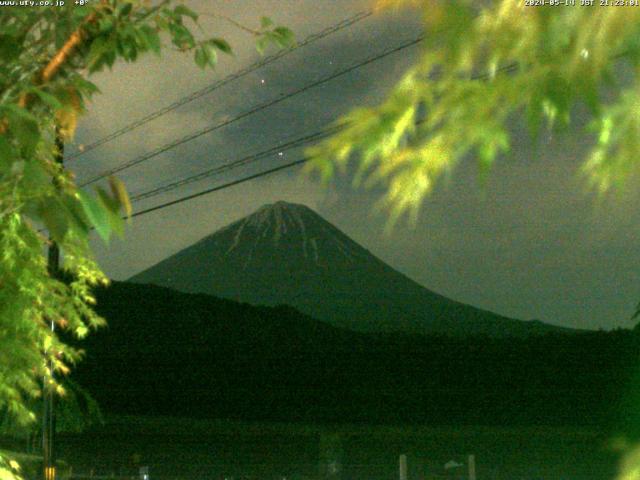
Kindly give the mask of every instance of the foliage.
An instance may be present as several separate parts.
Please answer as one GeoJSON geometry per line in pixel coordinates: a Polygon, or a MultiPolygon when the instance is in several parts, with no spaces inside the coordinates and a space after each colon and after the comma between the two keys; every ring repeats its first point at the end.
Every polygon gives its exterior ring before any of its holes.
{"type": "Polygon", "coordinates": [[[263,421],[338,424],[358,422],[364,424],[541,426],[591,426],[604,433],[611,431],[640,439],[640,416],[636,407],[640,388],[640,376],[631,380],[629,366],[640,364],[640,331],[563,332],[494,338],[487,335],[413,335],[393,333],[368,334],[335,327],[323,321],[317,321],[287,306],[260,307],[200,294],[189,294],[153,285],[113,281],[109,287],[96,289],[97,311],[109,319],[109,326],[86,339],[92,356],[79,364],[75,372],[77,378],[111,414],[141,415],[150,411],[162,416],[200,418],[228,418],[263,421]],[[158,391],[155,386],[168,379],[178,387],[168,391],[158,391]],[[108,360],[115,358],[131,367],[123,370],[108,360]],[[208,388],[213,384],[227,385],[223,390],[208,388]],[[103,373],[101,379],[94,376],[97,368],[103,373]],[[150,335],[156,336],[157,342],[147,342],[150,335]]]}
{"type": "MultiPolygon", "coordinates": [[[[62,152],[57,138],[72,139],[78,118],[84,111],[86,101],[99,90],[87,77],[121,60],[133,62],[146,52],[159,53],[167,40],[179,50],[192,53],[197,64],[202,68],[215,66],[218,52],[231,53],[231,46],[221,38],[197,39],[193,32],[199,16],[183,4],[173,6],[169,0],[153,3],[140,0],[101,0],[84,5],[53,8],[4,7],[0,20],[0,407],[23,425],[36,417],[28,406],[28,398],[39,395],[41,378],[46,379],[46,385],[60,393],[65,389],[50,375],[49,361],[54,372],[63,375],[81,356],[81,351],[62,341],[50,326],[52,321],[56,329],[81,337],[105,322],[90,308],[94,301],[90,288],[109,282],[92,258],[87,239],[93,228],[107,243],[112,234],[122,235],[124,228],[122,213],[131,214],[129,199],[123,184],[116,178],[109,179],[109,189],[98,187],[93,194],[76,187],[73,173],[62,169],[56,159],[62,152]],[[44,250],[52,240],[63,252],[64,280],[48,271],[44,250]],[[49,231],[50,240],[41,233],[40,226],[49,231]]],[[[266,37],[282,46],[289,46],[293,40],[290,30],[264,22],[258,41],[266,37]]],[[[0,473],[4,477],[10,470],[1,464],[0,473]]]]}
{"type": "Polygon", "coordinates": [[[14,480],[21,472],[21,468],[19,463],[13,458],[9,455],[5,454],[4,452],[0,452],[0,480],[14,480]]]}
{"type": "Polygon", "coordinates": [[[528,6],[524,0],[503,0],[479,3],[468,0],[383,0],[381,6],[399,6],[407,3],[418,4],[422,10],[426,35],[419,59],[397,84],[385,102],[376,106],[356,109],[339,120],[343,130],[309,150],[310,170],[319,172],[325,180],[334,175],[335,167],[344,167],[357,156],[358,173],[354,183],[386,184],[386,194],[381,203],[390,209],[391,223],[407,212],[415,216],[423,200],[431,191],[439,176],[451,169],[467,154],[475,155],[483,172],[490,168],[499,154],[510,151],[509,123],[519,115],[524,115],[534,139],[543,125],[560,130],[570,125],[576,104],[588,106],[592,121],[588,131],[597,135],[597,141],[584,164],[584,171],[594,188],[603,193],[622,184],[638,166],[635,155],[640,144],[639,85],[635,74],[640,64],[640,10],[636,7],[565,6],[555,6],[556,2],[546,2],[546,6],[528,6]],[[622,63],[630,67],[634,74],[628,83],[616,82],[614,72],[622,63]],[[615,93],[610,101],[603,100],[603,89],[615,93]]]}
{"type": "MultiPolygon", "coordinates": [[[[63,378],[58,381],[66,391],[64,395],[55,400],[55,416],[56,432],[61,433],[80,433],[92,426],[104,424],[103,412],[94,398],[83,388],[69,378],[63,378]]],[[[8,413],[8,408],[0,412],[0,436],[6,436],[15,438],[22,437],[25,433],[25,427],[18,422],[16,418],[8,413]]],[[[42,434],[41,427],[42,400],[38,398],[30,398],[27,402],[28,409],[36,413],[37,421],[31,425],[31,429],[27,433],[30,438],[38,437],[42,434]]]]}

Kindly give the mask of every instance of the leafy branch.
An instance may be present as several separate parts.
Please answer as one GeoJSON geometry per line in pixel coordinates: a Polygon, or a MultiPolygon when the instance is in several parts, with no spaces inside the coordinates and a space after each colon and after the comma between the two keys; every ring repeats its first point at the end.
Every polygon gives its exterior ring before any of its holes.
{"type": "Polygon", "coordinates": [[[425,38],[419,59],[392,90],[387,100],[376,106],[356,109],[339,120],[340,132],[308,150],[311,161],[308,171],[319,173],[326,182],[336,170],[354,161],[358,166],[357,185],[365,178],[364,186],[383,184],[387,191],[379,204],[390,211],[390,224],[407,212],[415,218],[424,199],[433,189],[442,173],[453,169],[462,158],[475,157],[484,175],[499,157],[510,152],[510,124],[518,117],[526,118],[533,139],[544,125],[561,133],[571,124],[574,107],[580,103],[588,107],[593,120],[587,134],[595,134],[599,140],[586,160],[582,170],[597,191],[604,193],[623,184],[640,166],[635,153],[640,145],[640,125],[637,120],[640,88],[637,73],[640,66],[640,12],[632,7],[618,9],[569,7],[558,10],[552,7],[528,8],[519,0],[504,0],[485,6],[466,0],[426,2],[410,2],[406,0],[383,0],[380,7],[396,7],[411,3],[420,5],[423,11],[425,38]],[[635,75],[626,90],[615,82],[614,67],[622,62],[628,64],[635,75]],[[615,93],[613,100],[603,101],[603,88],[615,93]],[[507,65],[518,65],[513,69],[504,72],[507,65]],[[425,112],[420,118],[417,113],[421,108],[425,112]]]}
{"type": "MultiPolygon", "coordinates": [[[[146,0],[103,0],[78,7],[69,5],[62,8],[37,10],[15,7],[4,10],[0,23],[0,410],[16,418],[20,424],[29,424],[35,418],[27,400],[40,393],[40,379],[45,378],[47,386],[62,394],[64,390],[46,366],[51,361],[55,373],[64,375],[83,353],[65,342],[47,326],[52,319],[59,329],[81,338],[105,323],[91,308],[95,301],[91,289],[109,281],[93,259],[89,243],[89,232],[94,229],[106,244],[113,235],[124,236],[124,217],[131,217],[131,205],[124,184],[116,178],[110,178],[108,186],[96,188],[92,194],[78,188],[73,173],[62,169],[53,158],[60,153],[57,137],[72,138],[87,100],[99,90],[86,76],[113,66],[116,61],[135,62],[143,53],[161,53],[164,35],[181,51],[193,51],[195,63],[203,68],[215,66],[217,52],[231,53],[231,47],[222,37],[196,39],[192,30],[198,26],[198,15],[183,4],[172,6],[171,0],[164,0],[152,6],[146,0]],[[51,278],[43,252],[49,241],[55,241],[64,253],[61,278],[51,278]],[[47,228],[49,239],[37,232],[40,227],[47,228]]],[[[0,458],[0,476],[7,477],[11,469],[0,458]]],[[[288,32],[281,31],[280,37],[292,38],[288,32]]]]}

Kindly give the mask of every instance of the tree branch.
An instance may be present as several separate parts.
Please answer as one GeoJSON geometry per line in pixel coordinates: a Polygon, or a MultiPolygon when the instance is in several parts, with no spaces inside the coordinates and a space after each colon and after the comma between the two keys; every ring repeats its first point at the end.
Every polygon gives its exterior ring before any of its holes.
{"type": "MultiPolygon", "coordinates": [[[[51,80],[71,55],[76,47],[81,43],[84,37],[86,26],[95,22],[97,18],[97,11],[94,11],[88,15],[71,35],[57,53],[51,59],[43,69],[36,80],[36,84],[41,85],[51,80]]],[[[24,93],[19,97],[18,105],[23,108],[27,106],[30,97],[28,93],[24,93]]],[[[101,0],[101,5],[107,5],[108,0],[101,0]]]]}
{"type": "MultiPolygon", "coordinates": [[[[54,56],[45,67],[40,74],[39,83],[43,84],[49,81],[66,61],[72,52],[82,41],[84,34],[84,23],[74,31],[59,51],[54,56]]],[[[94,22],[97,16],[98,15],[94,12],[87,17],[86,22],[88,24],[94,22]]]]}
{"type": "Polygon", "coordinates": [[[201,16],[207,16],[215,18],[219,18],[224,20],[232,24],[238,28],[252,34],[252,35],[257,36],[261,35],[261,32],[250,28],[225,15],[208,13],[200,13],[201,16]]]}
{"type": "MultiPolygon", "coordinates": [[[[40,83],[46,83],[56,74],[62,65],[66,62],[73,51],[82,41],[85,34],[85,30],[86,26],[95,22],[97,18],[97,11],[92,11],[84,20],[72,34],[61,48],[48,63],[42,71],[39,79],[40,83]]],[[[101,5],[107,5],[107,0],[101,0],[101,5]]]]}

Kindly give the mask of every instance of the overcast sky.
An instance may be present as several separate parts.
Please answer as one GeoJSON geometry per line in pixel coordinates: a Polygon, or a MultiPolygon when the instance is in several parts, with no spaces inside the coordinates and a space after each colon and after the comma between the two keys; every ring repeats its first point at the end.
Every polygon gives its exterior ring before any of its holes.
{"type": "MultiPolygon", "coordinates": [[[[182,249],[223,226],[250,213],[266,203],[282,200],[306,204],[390,265],[430,289],[450,298],[520,319],[538,319],[555,324],[585,328],[629,327],[639,295],[640,250],[636,233],[640,220],[637,192],[629,192],[598,203],[577,172],[592,139],[579,132],[583,124],[579,117],[570,134],[558,138],[546,134],[535,146],[515,121],[512,152],[498,161],[485,187],[479,184],[473,157],[460,164],[426,201],[417,225],[399,224],[390,235],[384,235],[385,216],[372,211],[381,191],[353,190],[349,178],[337,178],[327,189],[300,174],[300,169],[291,169],[136,218],[128,229],[125,241],[114,241],[108,249],[95,240],[97,258],[109,276],[120,281],[182,249]]],[[[373,15],[346,29],[300,49],[267,66],[151,122],[68,163],[81,181],[187,134],[231,118],[259,104],[277,98],[383,50],[416,37],[421,30],[414,11],[373,15]]],[[[133,194],[197,173],[318,130],[354,106],[379,102],[412,62],[421,47],[410,47],[183,145],[118,174],[133,194]]],[[[181,98],[255,62],[258,58],[251,36],[213,16],[202,17],[204,33],[229,38],[236,56],[222,59],[215,72],[197,70],[191,59],[169,50],[161,58],[150,56],[133,65],[117,65],[113,70],[93,77],[103,93],[94,99],[80,125],[74,145],[67,145],[68,153],[181,98]]],[[[219,2],[196,0],[185,2],[198,11],[226,15],[255,28],[263,14],[293,29],[300,40],[372,6],[371,0],[263,0],[219,2]]],[[[302,157],[299,148],[137,203],[135,211],[302,157]]]]}

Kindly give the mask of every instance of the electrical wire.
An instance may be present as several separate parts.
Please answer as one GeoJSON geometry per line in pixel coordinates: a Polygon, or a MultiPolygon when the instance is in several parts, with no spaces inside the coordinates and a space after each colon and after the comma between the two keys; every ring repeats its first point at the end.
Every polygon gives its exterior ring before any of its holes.
{"type": "Polygon", "coordinates": [[[308,162],[309,158],[301,158],[301,159],[251,175],[217,186],[167,202],[136,212],[131,215],[132,218],[143,215],[177,204],[200,197],[207,194],[226,189],[236,185],[281,171],[308,162]]]}
{"type": "Polygon", "coordinates": [[[231,124],[309,90],[326,83],[369,64],[422,42],[425,39],[423,34],[418,37],[394,47],[389,48],[379,53],[339,71],[331,74],[279,97],[261,104],[231,118],[193,133],[186,135],[179,139],[164,145],[150,152],[144,154],[116,167],[104,171],[81,184],[80,188],[89,185],[107,177],[144,162],[178,146],[193,140],[201,136],[227,126],[231,124]]]}
{"type": "MultiPolygon", "coordinates": [[[[335,125],[275,146],[262,151],[222,165],[206,170],[205,171],[146,191],[135,195],[131,197],[131,202],[136,202],[162,194],[192,183],[253,163],[277,153],[283,152],[303,145],[309,143],[323,139],[337,132],[348,125],[345,124],[341,125],[335,125]]],[[[516,64],[510,64],[498,69],[497,72],[505,73],[514,71],[517,66],[516,64]]],[[[489,78],[490,74],[481,74],[471,77],[472,80],[476,80],[489,78]]],[[[418,119],[415,124],[422,124],[426,119],[418,119]]],[[[300,160],[287,165],[292,166],[300,164],[300,160]]],[[[276,169],[267,171],[270,173],[281,170],[281,167],[276,169]]],[[[231,186],[238,183],[231,182],[231,186]]]]}
{"type": "Polygon", "coordinates": [[[339,130],[342,126],[335,126],[329,128],[323,129],[288,142],[279,144],[266,150],[242,158],[207,170],[203,172],[172,182],[138,194],[132,195],[131,202],[137,202],[149,198],[174,190],[178,188],[225,172],[243,166],[250,164],[275,154],[279,154],[300,146],[325,138],[339,130]]]}
{"type": "Polygon", "coordinates": [[[351,26],[372,15],[373,10],[366,10],[359,13],[323,30],[310,35],[294,46],[287,49],[280,50],[226,77],[188,95],[150,114],[135,121],[88,145],[84,146],[82,150],[68,156],[66,160],[73,160],[92,150],[164,115],[178,108],[218,89],[288,55],[297,50],[328,36],[351,26]]]}
{"type": "MultiPolygon", "coordinates": [[[[143,215],[187,201],[240,184],[278,172],[306,163],[310,158],[303,158],[254,174],[238,179],[188,195],[136,212],[131,215],[132,218],[143,215]]],[[[499,71],[506,72],[513,71],[516,65],[512,64],[499,69],[499,71]]],[[[488,78],[489,74],[482,74],[471,78],[478,79],[488,78]]],[[[334,132],[326,133],[327,136],[334,132]]],[[[175,185],[181,182],[174,182],[175,185]]],[[[268,150],[272,151],[276,148],[268,150]]]]}

